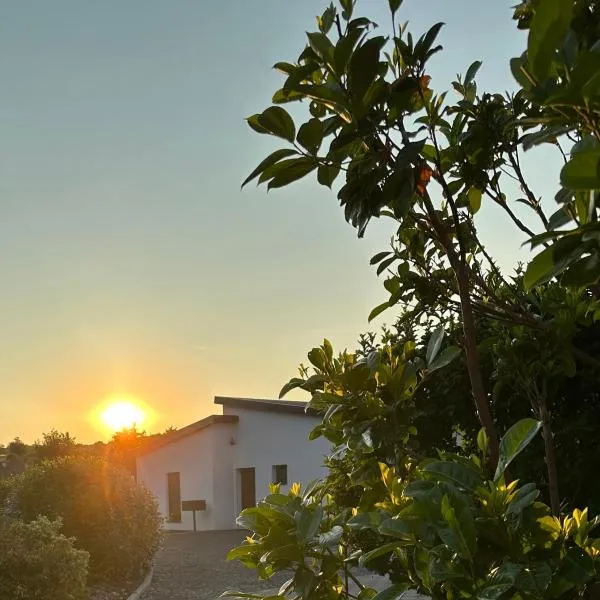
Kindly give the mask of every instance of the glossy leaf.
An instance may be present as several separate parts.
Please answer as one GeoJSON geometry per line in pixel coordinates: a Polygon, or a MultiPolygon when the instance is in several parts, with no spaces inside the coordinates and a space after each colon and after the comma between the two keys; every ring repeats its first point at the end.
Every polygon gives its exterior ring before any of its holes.
{"type": "Polygon", "coordinates": [[[541,422],[534,419],[527,418],[519,421],[510,428],[502,438],[500,442],[500,451],[499,460],[495,474],[494,479],[496,482],[503,476],[504,472],[510,463],[520,454],[536,435],[541,427],[541,422]]]}
{"type": "Polygon", "coordinates": [[[401,597],[407,589],[409,587],[405,584],[394,584],[377,593],[372,600],[395,600],[401,597]]]}
{"type": "Polygon", "coordinates": [[[582,255],[585,249],[582,245],[580,236],[568,236],[560,239],[551,246],[535,256],[529,264],[523,278],[524,287],[528,290],[536,286],[547,282],[564,271],[582,255]]]}
{"type": "Polygon", "coordinates": [[[451,482],[457,486],[474,492],[479,487],[483,484],[483,477],[478,471],[463,464],[449,461],[437,461],[426,464],[423,471],[427,474],[434,477],[439,480],[451,482]]]}
{"type": "Polygon", "coordinates": [[[258,176],[268,167],[287,157],[298,154],[294,149],[279,149],[274,152],[264,159],[252,172],[244,181],[242,184],[243,187],[258,176]]]}
{"type": "Polygon", "coordinates": [[[471,83],[474,79],[476,75],[482,64],[482,61],[474,61],[469,67],[465,75],[463,83],[466,86],[471,83]]]}
{"type": "Polygon", "coordinates": [[[432,373],[448,365],[460,355],[461,349],[455,346],[451,346],[444,349],[427,367],[428,372],[432,373]]]}
{"type": "Polygon", "coordinates": [[[269,133],[285,139],[290,142],[293,142],[295,138],[295,126],[291,117],[286,110],[279,106],[271,106],[256,117],[259,126],[269,133]]]}
{"type": "Polygon", "coordinates": [[[562,169],[560,175],[561,184],[565,187],[574,190],[579,190],[600,189],[600,149],[594,148],[589,150],[577,153],[570,160],[562,169]]]}
{"type": "Polygon", "coordinates": [[[401,5],[403,0],[388,0],[388,4],[393,17],[394,16],[396,12],[397,12],[401,5]]]}
{"type": "Polygon", "coordinates": [[[573,10],[573,0],[542,0],[533,17],[528,39],[528,59],[534,75],[542,81],[548,76],[555,53],[561,44],[571,22],[573,10]]]}
{"type": "Polygon", "coordinates": [[[340,169],[339,165],[331,164],[322,164],[318,166],[317,175],[317,179],[320,184],[330,188],[335,180],[339,173],[340,169]]]}
{"type": "Polygon", "coordinates": [[[446,524],[446,527],[439,527],[438,533],[444,542],[452,551],[456,552],[462,557],[472,561],[476,551],[477,545],[477,539],[474,518],[468,507],[464,501],[459,501],[460,496],[452,497],[445,495],[442,500],[441,507],[441,511],[442,517],[446,524]]]}
{"type": "Polygon", "coordinates": [[[308,151],[312,154],[315,154],[320,148],[323,138],[323,129],[322,122],[317,118],[313,118],[306,122],[299,128],[297,136],[297,141],[308,151]]]}
{"type": "Polygon", "coordinates": [[[278,188],[283,187],[291,183],[300,179],[308,174],[317,167],[317,162],[311,158],[305,157],[301,157],[296,159],[289,159],[277,165],[283,165],[283,167],[277,171],[268,184],[268,189],[278,188]]]}
{"type": "Polygon", "coordinates": [[[440,326],[434,330],[428,342],[426,353],[426,362],[429,366],[436,357],[440,350],[443,340],[445,333],[444,328],[440,326]]]}
{"type": "Polygon", "coordinates": [[[390,307],[390,306],[389,302],[385,302],[375,307],[370,313],[368,317],[368,321],[370,322],[390,307]]]}

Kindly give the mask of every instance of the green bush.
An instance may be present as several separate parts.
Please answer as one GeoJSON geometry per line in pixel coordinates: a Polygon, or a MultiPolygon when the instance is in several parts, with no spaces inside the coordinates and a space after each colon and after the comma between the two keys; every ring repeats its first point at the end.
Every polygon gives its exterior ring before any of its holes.
{"type": "Polygon", "coordinates": [[[159,544],[161,522],[156,502],[150,492],[137,484],[131,475],[102,459],[70,456],[31,467],[15,481],[15,500],[22,520],[31,521],[42,515],[51,519],[62,518],[64,534],[74,536],[78,547],[88,551],[90,555],[90,581],[95,582],[109,581],[114,582],[139,577],[148,569],[159,544]]]}
{"type": "Polygon", "coordinates": [[[87,596],[86,584],[89,553],[74,547],[74,540],[60,533],[61,520],[51,521],[45,517],[40,517],[28,524],[18,520],[0,519],[0,598],[14,600],[84,600],[87,596]]]}

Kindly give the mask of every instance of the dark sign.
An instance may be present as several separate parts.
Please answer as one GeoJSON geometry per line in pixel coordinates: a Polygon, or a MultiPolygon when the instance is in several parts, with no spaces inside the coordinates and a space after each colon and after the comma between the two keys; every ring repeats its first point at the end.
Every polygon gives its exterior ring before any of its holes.
{"type": "Polygon", "coordinates": [[[184,500],[181,504],[182,511],[206,511],[206,500],[184,500]]]}

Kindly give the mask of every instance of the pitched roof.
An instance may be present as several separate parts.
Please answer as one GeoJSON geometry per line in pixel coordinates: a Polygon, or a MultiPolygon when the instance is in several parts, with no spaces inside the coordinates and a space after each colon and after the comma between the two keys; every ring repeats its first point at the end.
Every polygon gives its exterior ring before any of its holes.
{"type": "Polygon", "coordinates": [[[216,396],[214,400],[215,404],[219,404],[228,407],[271,412],[276,412],[309,415],[314,415],[313,411],[307,411],[307,402],[264,399],[230,397],[216,396]]]}
{"type": "Polygon", "coordinates": [[[237,423],[240,418],[236,415],[211,415],[207,417],[177,430],[173,431],[162,437],[155,443],[142,451],[141,455],[148,454],[171,443],[177,442],[184,438],[194,434],[215,424],[232,423],[237,423]]]}

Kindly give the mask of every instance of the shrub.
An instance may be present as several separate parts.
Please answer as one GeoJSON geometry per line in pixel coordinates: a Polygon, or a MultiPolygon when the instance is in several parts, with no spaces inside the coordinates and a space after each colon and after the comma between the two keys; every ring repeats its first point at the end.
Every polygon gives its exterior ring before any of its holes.
{"type": "Polygon", "coordinates": [[[87,596],[86,584],[89,553],[74,547],[74,540],[60,533],[61,520],[51,521],[45,517],[40,517],[28,523],[16,520],[0,519],[0,598],[14,600],[84,600],[87,596]]]}
{"type": "Polygon", "coordinates": [[[90,578],[91,582],[108,581],[122,581],[141,576],[148,568],[160,541],[160,518],[156,502],[150,492],[137,484],[129,474],[102,459],[70,456],[31,467],[15,481],[15,497],[20,515],[24,521],[34,520],[39,515],[44,515],[51,519],[62,518],[64,534],[75,537],[77,546],[88,551],[90,555],[90,578]]]}

